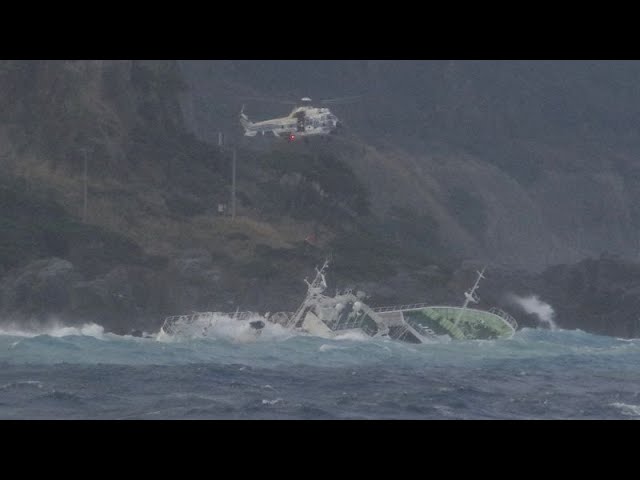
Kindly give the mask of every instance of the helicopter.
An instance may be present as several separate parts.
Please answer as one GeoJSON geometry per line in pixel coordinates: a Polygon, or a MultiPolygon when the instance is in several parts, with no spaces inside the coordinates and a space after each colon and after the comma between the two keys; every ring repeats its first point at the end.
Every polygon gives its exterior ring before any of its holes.
{"type": "MultiPolygon", "coordinates": [[[[269,133],[278,138],[285,138],[290,142],[294,142],[297,138],[335,134],[342,128],[342,124],[329,108],[313,106],[311,98],[305,97],[300,100],[301,104],[297,102],[277,101],[279,103],[287,103],[296,105],[288,116],[256,122],[251,122],[244,112],[244,105],[240,113],[240,122],[245,131],[244,136],[254,137],[259,133],[263,135],[269,133]]],[[[361,96],[345,97],[319,101],[323,104],[348,102],[360,98],[361,96]]]]}

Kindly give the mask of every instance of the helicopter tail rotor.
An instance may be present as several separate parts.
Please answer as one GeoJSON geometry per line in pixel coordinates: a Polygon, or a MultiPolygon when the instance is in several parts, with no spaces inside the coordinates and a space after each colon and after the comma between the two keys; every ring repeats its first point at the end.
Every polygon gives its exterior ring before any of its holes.
{"type": "Polygon", "coordinates": [[[240,113],[240,120],[243,126],[247,126],[251,124],[251,121],[250,123],[247,116],[244,112],[244,109],[245,107],[243,103],[240,113]]]}

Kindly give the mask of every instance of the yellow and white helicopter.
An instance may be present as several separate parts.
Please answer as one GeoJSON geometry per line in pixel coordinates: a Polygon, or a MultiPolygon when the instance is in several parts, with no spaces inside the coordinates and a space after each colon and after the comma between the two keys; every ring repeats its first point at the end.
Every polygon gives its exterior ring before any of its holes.
{"type": "MultiPolygon", "coordinates": [[[[244,105],[240,114],[240,122],[245,131],[244,136],[254,137],[259,133],[263,135],[268,133],[280,138],[285,138],[291,142],[302,137],[335,134],[342,125],[338,118],[327,107],[312,107],[312,100],[308,97],[303,97],[300,102],[276,101],[280,103],[284,103],[297,105],[288,116],[256,122],[251,122],[244,112],[244,105]]],[[[345,97],[320,101],[321,104],[346,103],[357,99],[361,96],[345,97]]]]}

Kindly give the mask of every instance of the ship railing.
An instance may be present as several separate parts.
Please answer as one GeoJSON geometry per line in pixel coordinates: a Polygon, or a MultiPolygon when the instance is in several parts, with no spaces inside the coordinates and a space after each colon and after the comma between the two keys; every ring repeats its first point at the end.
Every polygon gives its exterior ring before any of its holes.
{"type": "Polygon", "coordinates": [[[372,308],[373,311],[377,313],[391,312],[394,311],[407,310],[423,308],[430,306],[430,304],[426,303],[419,303],[415,304],[396,305],[392,306],[384,306],[372,308]]]}
{"type": "Polygon", "coordinates": [[[517,322],[514,317],[513,317],[509,314],[501,309],[497,307],[493,307],[488,311],[500,317],[504,320],[511,325],[514,330],[517,330],[518,326],[517,322]]]}

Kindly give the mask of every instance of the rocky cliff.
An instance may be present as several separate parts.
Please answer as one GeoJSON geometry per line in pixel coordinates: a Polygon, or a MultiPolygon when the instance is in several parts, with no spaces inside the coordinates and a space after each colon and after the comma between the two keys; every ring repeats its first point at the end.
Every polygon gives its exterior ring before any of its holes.
{"type": "Polygon", "coordinates": [[[582,301],[590,295],[567,279],[584,270],[583,258],[617,255],[617,268],[608,268],[620,291],[598,283],[603,306],[621,292],[625,313],[633,306],[635,277],[627,275],[637,258],[639,217],[633,207],[640,196],[638,174],[640,93],[637,89],[640,66],[637,62],[214,61],[210,62],[135,61],[0,61],[0,162],[4,173],[0,185],[0,318],[5,322],[43,322],[55,317],[74,322],[97,321],[120,333],[135,328],[155,329],[164,315],[194,310],[293,309],[304,291],[302,279],[323,256],[334,257],[333,284],[366,289],[372,303],[421,300],[457,302],[475,266],[486,262],[496,274],[487,298],[497,303],[518,283],[521,291],[540,294],[557,308],[559,325],[627,336],[637,334],[632,317],[606,314],[582,301]],[[323,98],[363,93],[361,102],[332,108],[347,125],[347,134],[331,141],[289,144],[243,139],[236,120],[242,103],[251,117],[266,118],[288,113],[277,105],[252,102],[246,97],[295,98],[307,95],[323,98]],[[231,150],[217,147],[218,131],[238,153],[238,215],[234,221],[228,216],[231,150]],[[85,164],[87,183],[86,212],[84,201],[85,164]]]}

